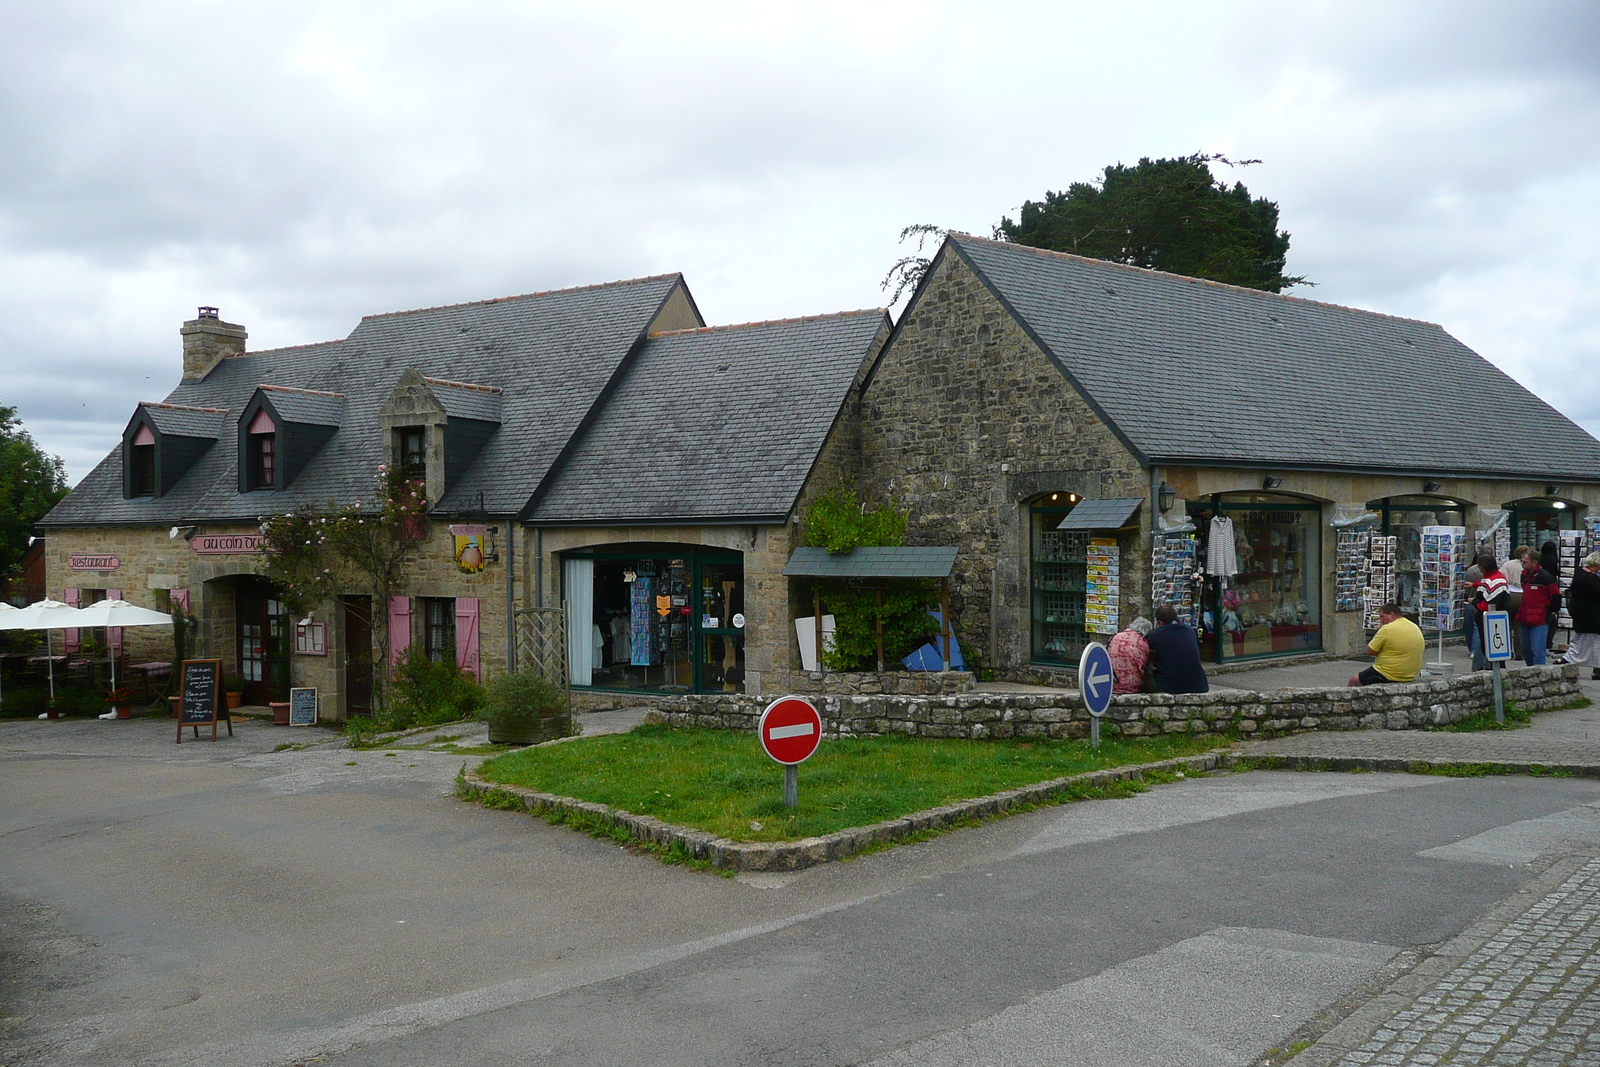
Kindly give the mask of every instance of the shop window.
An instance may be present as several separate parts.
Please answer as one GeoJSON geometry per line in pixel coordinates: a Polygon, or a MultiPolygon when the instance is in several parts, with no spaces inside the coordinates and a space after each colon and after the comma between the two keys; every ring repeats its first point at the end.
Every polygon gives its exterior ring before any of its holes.
{"type": "Polygon", "coordinates": [[[1215,661],[1321,650],[1321,506],[1294,498],[1260,494],[1220,495],[1190,504],[1190,515],[1195,521],[1207,577],[1199,631],[1203,651],[1215,661]],[[1220,536],[1232,538],[1228,544],[1218,542],[1220,536]]]}
{"type": "Polygon", "coordinates": [[[669,692],[744,692],[745,659],[743,562],[738,553],[673,545],[638,544],[567,554],[563,564],[563,591],[568,613],[569,666],[573,685],[606,689],[669,692]]]}
{"type": "Polygon", "coordinates": [[[1428,526],[1465,527],[1465,506],[1459,501],[1448,498],[1414,495],[1387,498],[1369,503],[1368,507],[1381,515],[1383,535],[1396,537],[1394,570],[1396,601],[1406,615],[1414,620],[1420,619],[1422,596],[1422,532],[1428,526]]]}
{"type": "Polygon", "coordinates": [[[454,598],[431,598],[422,598],[424,619],[423,646],[428,659],[433,662],[455,662],[456,652],[456,618],[454,598]]]}
{"type": "Polygon", "coordinates": [[[399,466],[403,476],[412,479],[425,479],[427,474],[426,451],[426,432],[424,427],[406,427],[396,430],[396,449],[399,466]]]}
{"type": "Polygon", "coordinates": [[[1085,628],[1085,603],[1089,531],[1062,531],[1055,528],[1081,499],[1074,493],[1053,493],[1038,499],[1030,508],[1031,659],[1036,662],[1076,666],[1088,638],[1085,628]]]}
{"type": "Polygon", "coordinates": [[[1559,543],[1561,532],[1582,529],[1584,525],[1582,518],[1584,506],[1567,501],[1544,498],[1533,498],[1508,502],[1503,506],[1510,511],[1510,518],[1513,546],[1527,546],[1539,552],[1546,543],[1559,543]]]}
{"type": "Polygon", "coordinates": [[[135,497],[154,496],[156,491],[156,467],[155,444],[135,444],[132,448],[132,454],[130,460],[130,496],[135,497]]]}

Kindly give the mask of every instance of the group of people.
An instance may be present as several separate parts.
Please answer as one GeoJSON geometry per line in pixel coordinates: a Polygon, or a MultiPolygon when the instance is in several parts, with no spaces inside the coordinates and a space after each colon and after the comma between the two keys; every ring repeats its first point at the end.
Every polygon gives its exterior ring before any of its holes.
{"type": "MultiPolygon", "coordinates": [[[[1554,545],[1542,552],[1519,546],[1503,568],[1491,553],[1481,554],[1467,573],[1467,639],[1476,671],[1490,668],[1484,644],[1484,616],[1489,611],[1506,611],[1511,614],[1522,659],[1530,666],[1546,665],[1564,596],[1573,627],[1564,662],[1590,667],[1592,679],[1600,680],[1600,551],[1584,557],[1565,594],[1554,574],[1554,545]]],[[[1204,693],[1210,689],[1195,632],[1170,605],[1164,605],[1156,610],[1156,625],[1140,616],[1108,643],[1114,677],[1114,693],[1204,693]]],[[[1426,638],[1416,623],[1406,618],[1398,603],[1386,603],[1379,610],[1379,627],[1366,648],[1374,663],[1349,679],[1350,686],[1413,682],[1421,672],[1426,638]]]]}

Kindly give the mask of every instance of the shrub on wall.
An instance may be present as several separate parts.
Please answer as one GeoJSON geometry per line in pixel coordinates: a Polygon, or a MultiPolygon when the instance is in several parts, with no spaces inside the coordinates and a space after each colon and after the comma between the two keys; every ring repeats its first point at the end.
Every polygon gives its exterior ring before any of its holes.
{"type": "Polygon", "coordinates": [[[460,671],[451,656],[435,663],[421,648],[413,646],[404,654],[395,668],[389,698],[385,708],[376,713],[384,730],[400,730],[468,719],[475,716],[485,702],[485,690],[471,676],[460,671]]]}

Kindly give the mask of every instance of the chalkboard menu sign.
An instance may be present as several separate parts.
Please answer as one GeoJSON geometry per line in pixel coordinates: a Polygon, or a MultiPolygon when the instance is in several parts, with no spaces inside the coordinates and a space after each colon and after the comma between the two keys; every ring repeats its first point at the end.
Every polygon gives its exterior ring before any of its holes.
{"type": "Polygon", "coordinates": [[[316,724],[318,713],[318,690],[313,687],[308,688],[291,688],[290,693],[289,726],[307,726],[316,724]]]}
{"type": "Polygon", "coordinates": [[[180,702],[177,743],[181,743],[183,726],[193,726],[197,738],[200,724],[212,724],[212,739],[216,740],[218,712],[221,691],[222,663],[217,659],[203,660],[186,660],[181,663],[180,702]]]}

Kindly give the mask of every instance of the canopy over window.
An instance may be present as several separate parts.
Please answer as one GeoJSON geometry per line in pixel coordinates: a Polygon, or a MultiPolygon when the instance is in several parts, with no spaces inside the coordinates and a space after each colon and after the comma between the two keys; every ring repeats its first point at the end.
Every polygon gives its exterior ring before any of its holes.
{"type": "Polygon", "coordinates": [[[870,578],[949,578],[959,549],[952,547],[860,547],[844,553],[831,553],[822,547],[802,547],[795,550],[783,573],[790,577],[870,578]]]}
{"type": "Polygon", "coordinates": [[[1143,498],[1104,498],[1100,499],[1085,499],[1079,502],[1055,529],[1061,530],[1117,530],[1129,524],[1143,502],[1143,498]]]}

